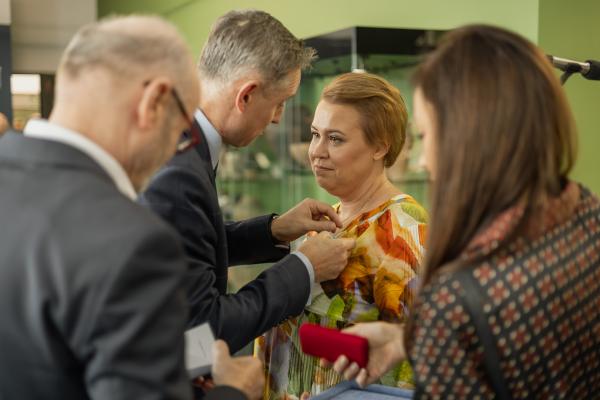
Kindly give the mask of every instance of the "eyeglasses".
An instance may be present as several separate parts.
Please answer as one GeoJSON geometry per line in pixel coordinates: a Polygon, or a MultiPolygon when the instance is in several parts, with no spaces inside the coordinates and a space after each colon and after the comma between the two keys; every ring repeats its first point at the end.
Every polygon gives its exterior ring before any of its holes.
{"type": "MultiPolygon", "coordinates": [[[[188,124],[188,129],[183,132],[177,145],[176,150],[177,153],[182,153],[188,150],[196,145],[200,142],[200,135],[197,129],[194,129],[194,121],[192,117],[188,114],[186,110],[183,102],[180,96],[175,88],[171,88],[171,93],[174,99],[176,104],[184,119],[188,124]]],[[[143,83],[144,86],[146,86],[151,82],[148,80],[143,83]]]]}
{"type": "Polygon", "coordinates": [[[200,142],[200,136],[197,129],[193,129],[195,128],[193,119],[189,116],[178,93],[175,88],[171,88],[171,92],[180,111],[183,117],[189,124],[190,128],[183,132],[177,145],[176,149],[177,153],[182,153],[190,149],[196,145],[200,142]]]}

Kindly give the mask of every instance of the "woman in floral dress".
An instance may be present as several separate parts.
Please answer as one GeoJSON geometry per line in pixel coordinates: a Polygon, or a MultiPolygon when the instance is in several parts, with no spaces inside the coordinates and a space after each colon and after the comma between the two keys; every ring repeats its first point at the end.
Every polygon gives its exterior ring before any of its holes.
{"type": "MultiPolygon", "coordinates": [[[[311,300],[302,315],[286,321],[256,340],[255,353],[264,361],[267,381],[264,399],[298,398],[303,392],[316,394],[340,382],[340,376],[333,371],[320,368],[317,359],[303,354],[299,344],[297,330],[302,323],[310,322],[329,327],[342,328],[358,322],[382,320],[392,322],[404,322],[413,299],[422,258],[427,219],[427,213],[413,198],[397,189],[386,177],[385,168],[393,164],[405,144],[407,116],[405,104],[398,90],[382,78],[366,73],[349,73],[337,77],[324,90],[311,127],[312,133],[309,155],[313,172],[319,185],[341,201],[334,206],[345,226],[335,235],[356,239],[356,245],[351,254],[347,265],[338,278],[313,287],[311,300]]],[[[382,383],[395,386],[411,386],[412,373],[407,363],[401,363],[381,379],[382,383]]]]}

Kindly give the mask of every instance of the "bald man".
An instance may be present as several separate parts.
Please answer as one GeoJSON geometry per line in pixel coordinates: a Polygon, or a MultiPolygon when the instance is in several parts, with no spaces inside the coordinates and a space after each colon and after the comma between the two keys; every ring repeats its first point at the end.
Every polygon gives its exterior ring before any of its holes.
{"type": "MultiPolygon", "coordinates": [[[[3,227],[0,239],[0,399],[190,399],[191,389],[183,361],[183,332],[186,320],[185,293],[180,289],[187,266],[177,235],[169,226],[133,201],[153,173],[177,151],[183,152],[194,143],[194,137],[179,134],[191,125],[191,117],[198,103],[198,84],[191,55],[179,34],[170,24],[153,17],[113,18],[83,27],[68,45],[58,68],[54,109],[49,119],[29,121],[22,135],[9,132],[0,142],[0,219],[3,227]]],[[[259,361],[249,359],[231,359],[225,343],[216,346],[215,383],[229,385],[216,389],[209,397],[221,399],[259,397],[262,386],[259,361]]]]}

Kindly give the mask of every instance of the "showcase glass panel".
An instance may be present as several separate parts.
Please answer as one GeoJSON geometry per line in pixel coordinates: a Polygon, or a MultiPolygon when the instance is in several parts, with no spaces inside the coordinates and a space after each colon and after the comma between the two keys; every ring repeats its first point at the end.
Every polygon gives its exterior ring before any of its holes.
{"type": "MultiPolygon", "coordinates": [[[[311,70],[304,72],[297,94],[287,102],[280,124],[269,126],[265,131],[251,146],[241,149],[228,148],[221,157],[218,174],[218,188],[225,219],[241,219],[272,212],[282,213],[309,196],[332,204],[338,201],[318,186],[311,171],[308,159],[308,146],[311,138],[310,127],[315,109],[322,90],[335,76],[346,72],[362,70],[382,76],[399,89],[412,116],[412,90],[410,78],[416,66],[426,53],[434,47],[443,32],[428,30],[354,27],[306,39],[306,44],[317,49],[319,57],[311,70]]],[[[414,129],[409,121],[407,144],[394,165],[387,170],[388,176],[402,190],[427,207],[427,174],[419,168],[418,161],[422,145],[416,139],[414,129]]],[[[235,268],[231,270],[231,290],[237,290],[267,266],[235,268]]]]}

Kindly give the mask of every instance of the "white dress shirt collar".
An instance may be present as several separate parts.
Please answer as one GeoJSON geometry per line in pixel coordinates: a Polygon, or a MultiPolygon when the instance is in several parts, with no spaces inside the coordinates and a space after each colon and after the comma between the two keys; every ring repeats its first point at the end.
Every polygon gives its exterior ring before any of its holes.
{"type": "Polygon", "coordinates": [[[123,168],[115,158],[95,143],[81,134],[45,120],[39,119],[33,119],[28,122],[23,132],[25,136],[40,139],[59,142],[79,150],[94,160],[111,178],[120,192],[124,195],[132,200],[136,199],[137,195],[133,186],[128,176],[123,168]]]}
{"type": "Polygon", "coordinates": [[[209,148],[209,152],[213,169],[216,169],[219,159],[221,149],[222,145],[222,137],[216,129],[201,110],[197,109],[194,116],[204,134],[206,140],[209,148]]]}

